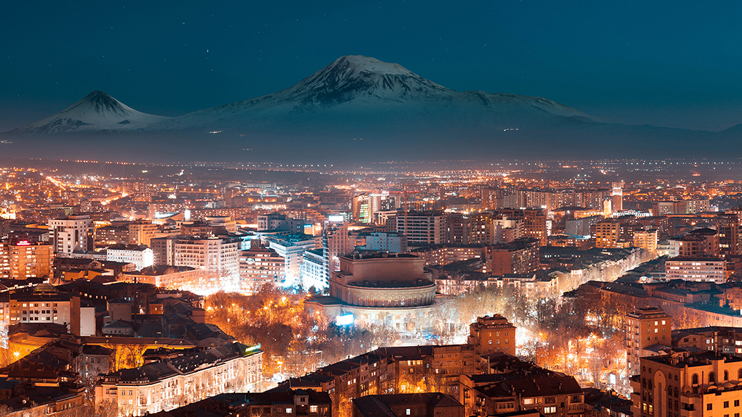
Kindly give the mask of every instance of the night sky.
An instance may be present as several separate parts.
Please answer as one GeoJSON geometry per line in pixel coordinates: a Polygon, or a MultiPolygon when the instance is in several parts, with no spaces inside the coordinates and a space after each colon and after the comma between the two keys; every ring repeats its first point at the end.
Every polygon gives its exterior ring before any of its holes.
{"type": "Polygon", "coordinates": [[[401,64],[417,74],[450,88],[542,96],[597,116],[625,123],[719,130],[742,122],[742,47],[741,2],[657,1],[436,1],[249,1],[215,2],[181,1],[74,1],[3,2],[0,9],[0,130],[7,130],[57,112],[98,88],[140,111],[170,116],[267,94],[288,87],[344,55],[359,54],[401,64]]]}

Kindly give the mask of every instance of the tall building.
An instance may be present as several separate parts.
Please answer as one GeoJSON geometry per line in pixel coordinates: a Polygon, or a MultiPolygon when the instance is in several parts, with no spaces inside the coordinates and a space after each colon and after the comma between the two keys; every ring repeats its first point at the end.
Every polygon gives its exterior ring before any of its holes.
{"type": "Polygon", "coordinates": [[[668,239],[670,246],[669,257],[703,257],[705,256],[716,257],[720,256],[720,243],[717,231],[708,228],[694,230],[682,237],[668,239]]]}
{"type": "Polygon", "coordinates": [[[313,288],[320,293],[325,292],[329,287],[329,278],[327,274],[327,266],[325,262],[324,249],[309,250],[304,252],[302,262],[300,268],[300,281],[304,289],[308,291],[313,288]]]}
{"type": "Polygon", "coordinates": [[[447,226],[446,217],[444,213],[440,211],[428,211],[426,212],[409,212],[406,218],[410,225],[405,225],[405,216],[401,214],[396,215],[396,231],[406,236],[408,240],[408,245],[415,246],[445,243],[447,238],[447,226]]]}
{"type": "Polygon", "coordinates": [[[612,209],[615,212],[619,212],[623,210],[623,191],[622,193],[623,182],[612,182],[612,193],[611,197],[612,209]]]}
{"type": "Polygon", "coordinates": [[[585,236],[591,236],[591,228],[604,218],[596,215],[597,216],[589,216],[580,218],[570,219],[565,220],[565,233],[570,235],[585,236]]]}
{"type": "Polygon", "coordinates": [[[354,239],[350,237],[347,224],[343,222],[326,221],[324,225],[322,240],[323,244],[323,252],[324,262],[326,266],[326,276],[329,278],[331,274],[339,269],[338,257],[351,253],[354,249],[354,239]]]}
{"type": "Polygon", "coordinates": [[[504,209],[499,211],[499,214],[509,219],[522,219],[524,223],[523,226],[523,237],[535,239],[538,241],[540,246],[546,246],[548,242],[549,229],[548,228],[548,220],[545,209],[535,208],[530,208],[526,209],[504,209]]]}
{"type": "Polygon", "coordinates": [[[205,239],[193,237],[188,237],[185,239],[178,239],[173,242],[173,254],[174,266],[186,266],[201,270],[213,274],[217,274],[221,277],[237,279],[239,276],[239,242],[228,238],[209,238],[205,239]]]}
{"type": "Polygon", "coordinates": [[[143,245],[150,246],[150,241],[159,230],[157,225],[144,221],[136,221],[138,222],[133,222],[128,225],[128,243],[131,245],[143,245]]]}
{"type": "Polygon", "coordinates": [[[716,229],[718,233],[720,252],[720,257],[725,258],[731,256],[740,254],[740,233],[742,230],[740,227],[740,221],[737,214],[733,213],[722,213],[715,216],[716,225],[716,229]]]}
{"type": "Polygon", "coordinates": [[[489,246],[484,248],[484,263],[485,271],[492,275],[515,274],[523,274],[535,271],[539,268],[539,248],[537,239],[524,238],[505,244],[500,244],[489,246]]]}
{"type": "Polygon", "coordinates": [[[293,219],[279,213],[275,212],[267,215],[261,215],[257,217],[258,231],[276,230],[287,231],[294,233],[303,233],[303,228],[306,221],[299,219],[293,219]]]}
{"type": "Polygon", "coordinates": [[[633,241],[634,246],[648,251],[652,253],[655,253],[657,249],[658,239],[658,229],[650,229],[648,230],[641,230],[634,232],[633,241]]]}
{"type": "Polygon", "coordinates": [[[46,276],[51,277],[53,273],[52,265],[54,259],[52,246],[44,243],[31,243],[27,241],[20,241],[16,242],[8,241],[0,241],[0,278],[7,278],[19,280],[25,280],[29,278],[40,278],[46,276]]]}
{"type": "Polygon", "coordinates": [[[619,241],[621,237],[621,225],[618,220],[610,219],[606,219],[595,224],[595,246],[599,248],[619,248],[619,241]]]}
{"type": "Polygon", "coordinates": [[[666,347],[672,346],[671,332],[672,326],[672,317],[665,313],[661,308],[655,307],[648,308],[640,308],[633,311],[626,316],[626,325],[625,334],[627,357],[627,368],[629,376],[640,374],[640,358],[652,354],[644,350],[645,348],[656,345],[662,345],[666,347]]]}
{"type": "Polygon", "coordinates": [[[60,219],[51,219],[48,224],[52,230],[54,252],[63,256],[67,256],[74,252],[86,252],[93,249],[93,221],[88,215],[77,215],[75,216],[70,216],[60,219]]]}
{"type": "Polygon", "coordinates": [[[492,316],[478,317],[476,322],[470,325],[470,333],[467,343],[473,346],[476,354],[480,355],[484,355],[497,352],[501,352],[515,356],[515,341],[516,327],[512,324],[503,316],[497,314],[492,316]]]}
{"type": "Polygon", "coordinates": [[[251,294],[257,291],[266,284],[275,285],[285,276],[285,260],[273,250],[261,246],[257,240],[254,240],[252,245],[249,250],[240,251],[239,258],[240,292],[247,294],[251,294]]]}
{"type": "Polygon", "coordinates": [[[272,236],[268,238],[269,248],[277,252],[277,254],[285,259],[285,276],[278,282],[285,287],[292,287],[300,284],[300,269],[304,252],[315,249],[315,242],[312,237],[304,234],[293,234],[284,236],[272,236]]]}

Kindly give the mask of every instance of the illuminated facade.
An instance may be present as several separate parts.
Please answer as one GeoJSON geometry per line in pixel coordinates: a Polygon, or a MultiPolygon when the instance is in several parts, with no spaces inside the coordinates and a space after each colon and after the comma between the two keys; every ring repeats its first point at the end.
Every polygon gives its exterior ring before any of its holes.
{"type": "Polygon", "coordinates": [[[628,376],[637,375],[641,372],[640,365],[640,358],[651,354],[644,350],[649,346],[658,345],[669,347],[672,345],[671,337],[672,321],[672,317],[667,314],[660,308],[652,307],[637,309],[630,313],[626,317],[626,338],[627,364],[628,376]]]}
{"type": "Polygon", "coordinates": [[[742,388],[739,384],[742,380],[742,358],[719,355],[714,352],[691,353],[687,352],[679,352],[668,355],[641,358],[641,373],[631,379],[632,393],[632,413],[634,417],[673,417],[678,416],[691,417],[732,416],[742,412],[742,388]]]}
{"type": "Polygon", "coordinates": [[[445,243],[447,239],[447,225],[446,218],[443,212],[410,212],[407,216],[407,220],[410,225],[405,224],[405,216],[399,212],[396,218],[396,231],[406,236],[408,240],[408,244],[414,246],[445,243]]]}
{"type": "Polygon", "coordinates": [[[490,316],[478,317],[476,322],[470,325],[470,333],[467,343],[473,346],[476,354],[481,355],[497,352],[501,352],[515,356],[515,337],[516,327],[509,322],[506,318],[498,314],[491,317],[490,316]]]}
{"type": "Polygon", "coordinates": [[[599,248],[620,248],[619,241],[621,237],[621,223],[617,220],[612,220],[604,220],[596,223],[595,228],[595,246],[599,248]]]}
{"type": "Polygon", "coordinates": [[[170,410],[223,393],[255,391],[260,391],[262,376],[262,351],[236,343],[231,343],[222,346],[192,353],[186,353],[174,358],[148,364],[138,368],[125,369],[102,376],[95,388],[95,401],[99,406],[108,401],[118,404],[119,416],[140,416],[170,410]]]}
{"type": "Polygon", "coordinates": [[[651,229],[649,230],[640,230],[634,232],[633,241],[633,246],[639,248],[646,250],[654,254],[657,250],[658,238],[658,231],[655,229],[651,229]]]}
{"type": "Polygon", "coordinates": [[[711,257],[677,257],[666,260],[666,279],[669,280],[679,279],[688,281],[705,282],[713,282],[719,284],[726,282],[725,263],[723,259],[711,257]]]}
{"type": "Polygon", "coordinates": [[[152,249],[144,245],[134,245],[122,246],[111,246],[106,251],[106,260],[110,261],[135,264],[135,269],[139,271],[154,264],[154,257],[152,249]]]}
{"type": "Polygon", "coordinates": [[[245,294],[250,294],[259,290],[262,286],[267,284],[274,285],[285,275],[285,260],[274,251],[270,249],[264,248],[254,243],[250,250],[240,251],[239,258],[240,291],[245,294]]]}
{"type": "Polygon", "coordinates": [[[93,222],[89,216],[69,216],[62,219],[50,219],[49,225],[53,233],[53,238],[54,252],[68,257],[72,252],[86,252],[92,250],[93,222]]]}
{"type": "Polygon", "coordinates": [[[0,242],[0,278],[7,278],[20,280],[24,280],[30,278],[38,278],[46,276],[52,276],[53,250],[53,246],[40,243],[32,244],[27,241],[21,241],[16,243],[6,242],[0,242]]]}
{"type": "Polygon", "coordinates": [[[272,236],[268,238],[269,248],[273,250],[285,259],[285,273],[283,277],[279,282],[284,286],[293,286],[299,284],[300,270],[304,252],[315,249],[315,242],[310,235],[299,234],[293,234],[284,236],[272,236]]]}

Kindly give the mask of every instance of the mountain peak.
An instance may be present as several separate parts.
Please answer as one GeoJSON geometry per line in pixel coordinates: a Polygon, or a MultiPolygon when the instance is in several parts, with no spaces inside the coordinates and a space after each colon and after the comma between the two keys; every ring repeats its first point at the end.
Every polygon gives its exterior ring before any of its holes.
{"type": "Polygon", "coordinates": [[[359,72],[363,72],[387,74],[392,74],[414,76],[415,74],[398,64],[384,62],[372,57],[368,57],[360,55],[347,55],[339,58],[327,67],[349,67],[359,72]]]}
{"type": "Polygon", "coordinates": [[[342,56],[329,65],[305,79],[287,91],[291,99],[298,100],[305,104],[310,103],[325,105],[337,104],[370,97],[382,98],[394,101],[403,101],[413,97],[425,96],[442,91],[451,91],[416,74],[397,64],[384,62],[371,57],[356,55],[342,56]]]}
{"type": "Polygon", "coordinates": [[[90,111],[97,113],[104,113],[109,112],[118,115],[123,115],[128,113],[131,109],[107,93],[99,90],[94,90],[87,95],[82,99],[68,108],[64,110],[65,112],[75,109],[90,111]]]}
{"type": "Polygon", "coordinates": [[[67,108],[54,115],[27,125],[13,131],[17,134],[43,134],[88,131],[92,132],[112,130],[120,131],[141,129],[168,118],[142,113],[127,106],[103,91],[94,90],[83,98],[67,108]]]}

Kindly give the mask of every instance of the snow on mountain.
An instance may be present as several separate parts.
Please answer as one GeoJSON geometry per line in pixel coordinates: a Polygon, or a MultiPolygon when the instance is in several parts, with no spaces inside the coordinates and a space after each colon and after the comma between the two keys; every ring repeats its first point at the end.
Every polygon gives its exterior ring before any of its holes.
{"type": "Polygon", "coordinates": [[[76,103],[54,115],[14,130],[8,133],[21,134],[46,134],[80,132],[116,131],[135,131],[168,119],[167,117],[152,115],[140,112],[129,107],[102,91],[93,91],[76,103]]]}
{"type": "Polygon", "coordinates": [[[387,124],[393,122],[406,124],[413,129],[420,124],[425,125],[432,121],[440,125],[447,123],[472,125],[488,128],[521,127],[530,123],[549,123],[561,118],[575,118],[587,121],[596,121],[589,116],[572,108],[543,98],[505,94],[492,94],[480,91],[459,92],[442,86],[424,78],[397,64],[383,62],[373,58],[361,56],[344,56],[290,88],[264,96],[195,112],[156,124],[150,129],[205,129],[212,130],[270,128],[277,125],[283,129],[292,124],[353,125],[387,124]]]}

